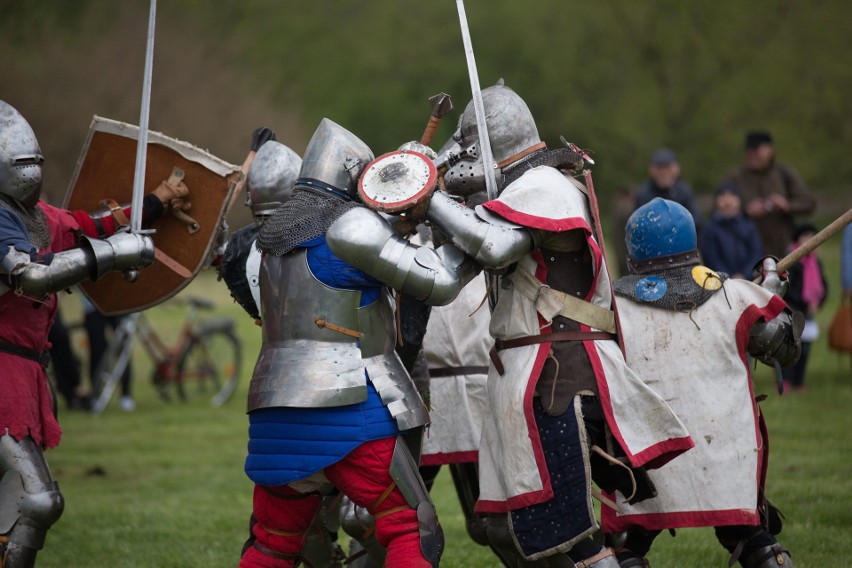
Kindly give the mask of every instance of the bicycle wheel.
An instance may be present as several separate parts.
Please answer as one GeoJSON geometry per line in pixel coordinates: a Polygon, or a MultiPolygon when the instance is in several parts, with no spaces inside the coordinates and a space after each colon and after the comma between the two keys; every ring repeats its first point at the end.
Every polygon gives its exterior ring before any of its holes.
{"type": "Polygon", "coordinates": [[[94,374],[95,380],[91,412],[97,415],[103,412],[107,407],[122,376],[130,361],[135,337],[136,322],[138,315],[133,314],[123,319],[115,331],[113,337],[101,358],[94,374]]]}
{"type": "Polygon", "coordinates": [[[179,397],[184,401],[200,396],[210,397],[211,403],[215,406],[221,406],[232,396],[238,383],[240,370],[242,345],[230,325],[203,329],[189,342],[178,360],[177,372],[174,381],[179,397]]]}

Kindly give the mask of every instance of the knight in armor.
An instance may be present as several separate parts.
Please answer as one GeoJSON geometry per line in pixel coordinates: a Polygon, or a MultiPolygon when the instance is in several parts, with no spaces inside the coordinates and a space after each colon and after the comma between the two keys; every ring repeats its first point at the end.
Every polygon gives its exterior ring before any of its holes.
{"type": "MultiPolygon", "coordinates": [[[[148,236],[126,232],[115,232],[119,225],[110,217],[93,217],[82,211],[66,211],[41,201],[43,157],[33,130],[21,114],[8,103],[0,101],[0,313],[0,365],[4,369],[0,402],[0,568],[28,568],[34,566],[37,553],[44,546],[47,530],[60,516],[64,507],[63,497],[49,470],[43,451],[60,443],[61,431],[53,411],[53,401],[45,371],[48,358],[48,334],[57,310],[56,293],[86,280],[96,280],[108,271],[132,271],[151,264],[154,259],[154,244],[148,236]]],[[[149,222],[172,207],[185,208],[188,190],[182,182],[179,186],[163,183],[143,200],[143,219],[149,222]]]]}
{"type": "Polygon", "coordinates": [[[258,275],[261,255],[256,245],[258,233],[265,220],[290,197],[302,162],[301,158],[295,151],[277,141],[275,133],[267,128],[258,128],[252,133],[251,149],[255,154],[248,171],[245,184],[246,194],[245,206],[251,210],[252,222],[237,230],[229,237],[217,266],[218,277],[224,281],[233,299],[260,325],[261,319],[258,275]]]}
{"type": "Polygon", "coordinates": [[[671,404],[694,438],[696,448],[661,468],[647,473],[659,492],[656,498],[640,503],[624,503],[620,512],[604,511],[603,528],[608,533],[628,532],[617,553],[623,567],[641,567],[655,537],[663,530],[685,527],[714,527],[718,540],[744,568],[793,567],[790,553],[774,536],[780,529],[780,517],[763,495],[768,463],[768,435],[750,376],[749,356],[773,366],[793,366],[800,352],[799,329],[782,297],[784,280],[776,272],[774,259],[766,258],[760,266],[764,287],[747,280],[734,279],[703,266],[696,246],[696,231],[691,214],[678,203],[657,198],[635,211],[627,222],[626,235],[630,274],[614,282],[620,314],[628,364],[671,404]]]}
{"type": "Polygon", "coordinates": [[[425,406],[395,351],[396,329],[390,288],[434,305],[451,302],[476,271],[475,264],[451,243],[434,249],[415,246],[399,236],[382,216],[358,203],[356,180],[374,156],[368,146],[349,131],[324,118],[308,144],[291,197],[264,222],[257,241],[262,254],[259,274],[263,341],[249,388],[249,442],[246,473],[255,484],[253,542],[244,552],[240,566],[291,567],[299,560],[305,537],[324,497],[336,488],[375,518],[377,541],[387,549],[387,567],[437,566],[443,546],[442,531],[410,448],[418,447],[422,427],[429,421],[425,406]]]}
{"type": "MultiPolygon", "coordinates": [[[[527,104],[512,90],[501,84],[482,90],[488,138],[493,149],[499,195],[471,211],[443,192],[433,194],[424,216],[492,275],[499,275],[491,287],[496,296],[489,330],[496,342],[491,352],[487,389],[489,411],[485,415],[479,452],[479,496],[475,511],[489,515],[487,532],[491,543],[505,551],[501,558],[515,558],[514,566],[580,566],[600,568],[618,566],[612,550],[596,544],[591,537],[598,527],[592,501],[592,479],[603,488],[623,487],[633,501],[652,496],[654,490],[643,481],[643,467],[659,465],[693,446],[690,437],[670,408],[626,366],[616,336],[610,281],[594,228],[587,186],[573,178],[583,168],[584,158],[571,147],[550,151],[541,140],[527,104]]],[[[444,179],[448,192],[466,195],[485,189],[484,164],[480,156],[476,115],[472,101],[461,116],[459,127],[439,160],[448,166],[444,179]]]]}
{"type": "MultiPolygon", "coordinates": [[[[278,142],[274,131],[268,128],[258,128],[253,132],[250,149],[255,155],[248,170],[245,184],[246,194],[245,206],[251,210],[252,222],[234,232],[227,241],[223,254],[216,265],[219,278],[224,281],[232,297],[259,326],[262,322],[260,313],[259,274],[261,254],[256,245],[258,234],[265,220],[290,197],[302,162],[301,157],[287,146],[278,142]]],[[[309,530],[301,554],[304,563],[315,568],[339,567],[345,556],[337,541],[337,494],[325,497],[320,513],[309,530]]],[[[254,541],[253,530],[256,520],[253,515],[249,524],[249,538],[244,546],[245,551],[254,541]]]]}

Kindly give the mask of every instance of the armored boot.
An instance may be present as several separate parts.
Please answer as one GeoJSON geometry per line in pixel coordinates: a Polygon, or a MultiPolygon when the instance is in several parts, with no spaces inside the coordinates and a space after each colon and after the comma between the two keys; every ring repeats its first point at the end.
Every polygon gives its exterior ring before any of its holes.
{"type": "Polygon", "coordinates": [[[612,548],[606,548],[599,553],[589,558],[582,560],[576,564],[576,568],[620,568],[620,565],[612,548]]]}
{"type": "Polygon", "coordinates": [[[745,568],[794,568],[789,550],[779,543],[771,545],[760,548],[753,551],[746,557],[740,560],[745,568]]]}

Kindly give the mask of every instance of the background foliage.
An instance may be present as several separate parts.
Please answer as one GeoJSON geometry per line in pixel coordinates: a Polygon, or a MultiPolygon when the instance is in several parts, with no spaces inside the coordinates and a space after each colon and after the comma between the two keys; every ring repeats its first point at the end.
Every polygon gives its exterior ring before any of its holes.
{"type": "MultiPolygon", "coordinates": [[[[648,157],[657,146],[668,145],[679,151],[685,174],[700,194],[709,194],[728,167],[740,162],[744,131],[758,126],[774,132],[780,158],[793,164],[822,196],[819,217],[850,205],[852,123],[847,119],[852,109],[852,69],[844,59],[852,50],[848,5],[841,1],[774,0],[697,2],[609,0],[598,2],[470,0],[466,4],[482,85],[490,85],[501,77],[524,97],[536,115],[542,136],[553,148],[561,135],[594,153],[597,183],[604,209],[617,189],[643,181],[648,157]]],[[[420,136],[429,114],[426,98],[442,90],[454,96],[456,111],[447,118],[436,140],[445,140],[471,96],[454,2],[246,0],[211,3],[203,0],[173,0],[159,3],[151,127],[196,144],[233,163],[242,163],[251,130],[261,124],[273,127],[283,142],[301,152],[320,118],[329,117],[355,132],[379,154],[420,136]]],[[[69,181],[92,114],[137,123],[149,2],[35,0],[0,4],[0,97],[18,107],[32,122],[51,165],[48,171],[51,192],[60,200],[69,181]]]]}

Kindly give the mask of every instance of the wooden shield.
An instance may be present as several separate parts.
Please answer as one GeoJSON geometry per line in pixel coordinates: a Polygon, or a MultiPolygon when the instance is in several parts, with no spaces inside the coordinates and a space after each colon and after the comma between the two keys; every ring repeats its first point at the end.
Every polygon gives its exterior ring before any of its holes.
{"type": "MultiPolygon", "coordinates": [[[[147,195],[171,175],[175,167],[184,172],[183,180],[189,189],[192,208],[188,212],[198,225],[193,227],[168,213],[144,227],[155,230],[152,236],[157,251],[154,264],[139,271],[139,279],[130,283],[119,273],[108,273],[96,282],[86,281],[79,288],[98,310],[107,315],[118,315],[142,310],[157,305],[178,293],[203,269],[212,249],[228,204],[241,175],[239,168],[185,142],[170,138],[160,133],[149,131],[144,191],[147,195]]],[[[109,214],[100,203],[105,199],[111,199],[123,206],[131,204],[138,134],[137,126],[95,116],[63,205],[68,210],[83,210],[95,216],[109,214]]]]}

